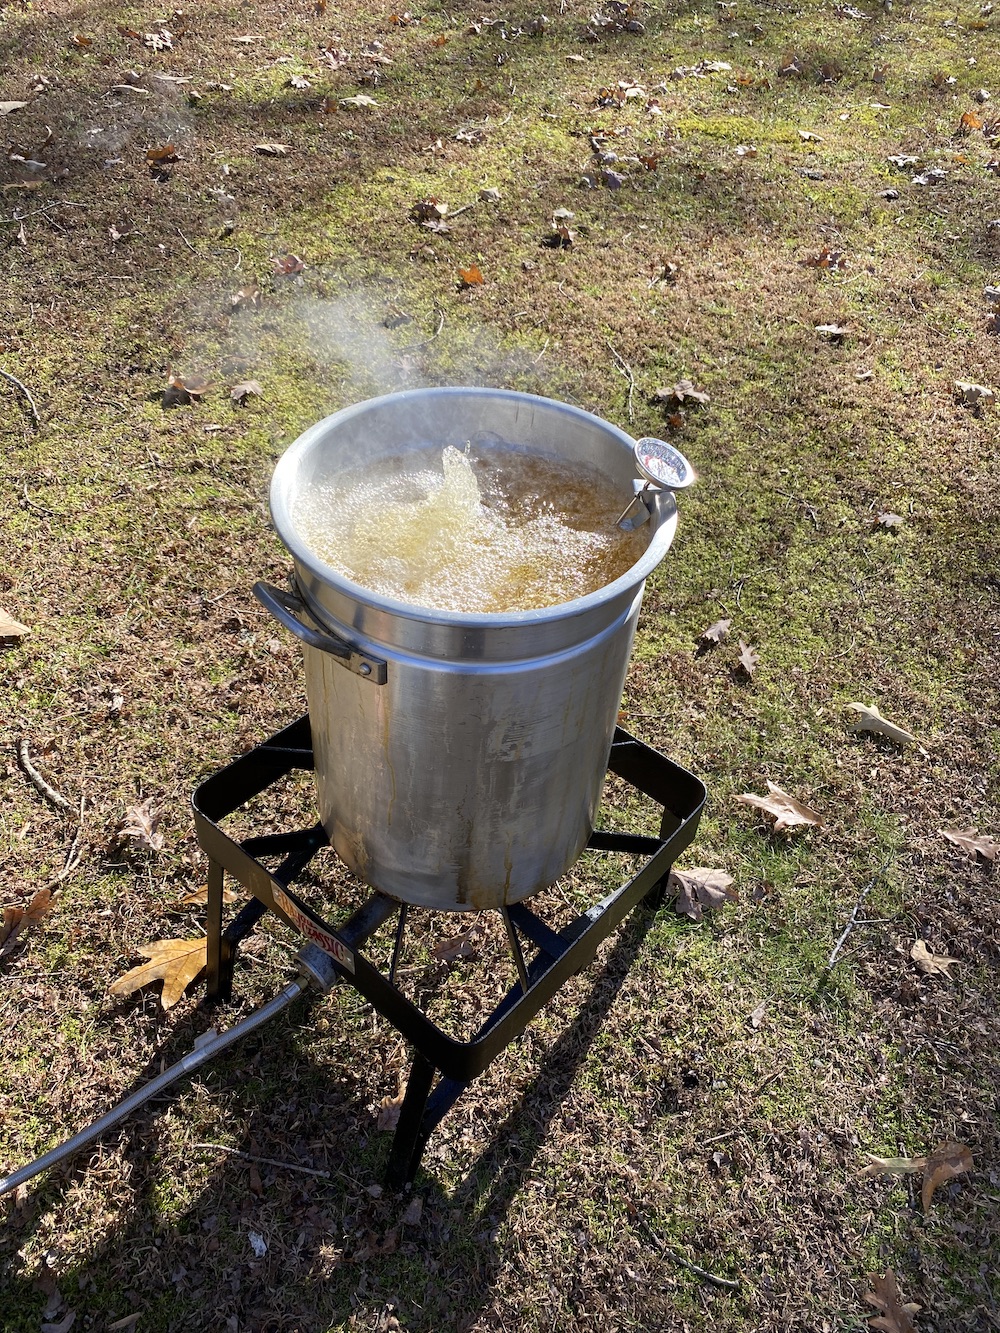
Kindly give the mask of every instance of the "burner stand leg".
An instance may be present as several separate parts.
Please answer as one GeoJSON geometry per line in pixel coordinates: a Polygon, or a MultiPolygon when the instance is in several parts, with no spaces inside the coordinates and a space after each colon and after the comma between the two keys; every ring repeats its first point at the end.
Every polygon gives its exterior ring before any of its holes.
{"type": "Polygon", "coordinates": [[[417,1170],[430,1130],[424,1126],[426,1106],[436,1071],[434,1065],[418,1052],[414,1057],[385,1174],[386,1186],[395,1189],[412,1182],[417,1170]]]}
{"type": "Polygon", "coordinates": [[[223,960],[223,901],[224,869],[216,860],[210,858],[208,870],[208,891],[206,921],[207,947],[206,1001],[212,1002],[229,999],[232,987],[232,959],[231,950],[227,950],[228,957],[223,960]]]}

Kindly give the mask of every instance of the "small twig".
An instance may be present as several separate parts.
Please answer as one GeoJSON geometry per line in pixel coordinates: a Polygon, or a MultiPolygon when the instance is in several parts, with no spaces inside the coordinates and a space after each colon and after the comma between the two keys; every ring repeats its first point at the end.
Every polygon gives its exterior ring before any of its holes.
{"type": "Polygon", "coordinates": [[[781,1076],[782,1070],[776,1070],[769,1075],[758,1084],[751,1094],[751,1098],[755,1097],[761,1093],[765,1088],[775,1081],[781,1076]]]}
{"type": "Polygon", "coordinates": [[[327,1179],[331,1179],[331,1173],[327,1171],[305,1167],[300,1165],[263,1157],[251,1155],[238,1149],[217,1143],[196,1143],[190,1146],[195,1149],[210,1149],[225,1152],[252,1163],[272,1166],[276,1168],[302,1173],[327,1179]]]}
{"type": "Polygon", "coordinates": [[[533,364],[538,364],[544,355],[549,345],[550,339],[546,338],[545,342],[542,349],[534,359],[533,364]]]}
{"type": "Polygon", "coordinates": [[[800,497],[777,489],[775,493],[798,504],[804,509],[818,531],[819,526],[817,515],[815,508],[800,497]]]}
{"type": "Polygon", "coordinates": [[[175,228],[179,237],[193,254],[197,254],[198,252],[195,248],[181,231],[179,228],[175,228]]]}
{"type": "Polygon", "coordinates": [[[436,339],[442,330],[445,319],[444,312],[440,307],[435,307],[438,317],[438,325],[434,333],[427,339],[417,342],[408,344],[401,348],[399,352],[404,353],[418,349],[427,346],[436,339]]]}
{"type": "Polygon", "coordinates": [[[732,1137],[741,1131],[737,1129],[733,1129],[700,1141],[700,1146],[705,1146],[719,1142],[732,1137]]]}
{"type": "Polygon", "coordinates": [[[28,487],[26,481],[22,487],[23,501],[25,507],[33,511],[41,516],[50,518],[54,516],[53,511],[47,509],[37,504],[31,500],[28,494],[28,487]]]}
{"type": "Polygon", "coordinates": [[[740,1285],[738,1281],[721,1277],[704,1269],[686,1258],[664,1242],[661,1238],[657,1236],[641,1217],[636,1216],[636,1220],[642,1232],[661,1252],[682,1267],[715,1286],[728,1290],[738,1290],[740,1285]]]}
{"type": "Polygon", "coordinates": [[[40,420],[38,410],[34,400],[30,392],[20,379],[5,370],[0,369],[0,376],[21,391],[27,400],[30,406],[32,415],[36,428],[40,426],[40,420]]]}
{"type": "Polygon", "coordinates": [[[447,216],[449,220],[469,210],[474,207],[474,202],[470,202],[459,207],[453,210],[449,210],[447,216]]]}
{"type": "Polygon", "coordinates": [[[844,944],[855,927],[860,924],[875,924],[858,920],[858,914],[875,884],[888,866],[892,858],[890,856],[883,864],[873,877],[869,880],[855,904],[844,930],[835,945],[827,964],[828,970],[834,966],[844,944]]]}
{"type": "Polygon", "coordinates": [[[75,813],[74,806],[52,786],[47,781],[31,762],[28,754],[27,741],[24,737],[18,741],[17,750],[19,761],[25,773],[41,795],[56,808],[66,813],[75,813]]]}
{"type": "Polygon", "coordinates": [[[629,423],[633,422],[634,418],[633,405],[633,395],[635,387],[635,380],[631,367],[620,355],[608,339],[606,343],[621,371],[628,381],[629,386],[627,400],[627,414],[629,423]]]}

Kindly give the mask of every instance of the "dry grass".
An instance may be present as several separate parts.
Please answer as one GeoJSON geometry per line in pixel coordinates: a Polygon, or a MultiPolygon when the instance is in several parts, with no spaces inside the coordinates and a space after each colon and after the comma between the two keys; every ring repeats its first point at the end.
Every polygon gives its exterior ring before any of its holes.
{"type": "MultiPolygon", "coordinates": [[[[74,828],[28,784],[12,745],[21,736],[49,781],[83,812],[80,862],[44,923],[0,967],[4,1170],[44,1152],[184,1050],[210,1022],[195,994],[165,1015],[152,994],[112,1002],[106,990],[144,940],[197,932],[200,911],[176,906],[205,873],[186,802],[197,781],[304,709],[299,657],[250,600],[251,583],[285,569],[263,502],[274,461],[303,427],[345,402],[418,383],[493,383],[573,400],[642,434],[671,429],[648,396],[688,374],[713,398],[673,433],[700,471],[672,554],[651,581],[624,702],[628,725],[705,778],[711,801],[689,863],[728,867],[742,901],[702,926],[640,913],[462,1100],[432,1139],[418,1186],[420,1223],[402,1221],[409,1200],[375,1190],[388,1148],[375,1114],[406,1072],[406,1047],[351,991],[299,1011],[5,1206],[0,1328],[25,1333],[76,1310],[75,1328],[100,1330],[134,1312],[140,1333],[371,1330],[863,1330],[866,1273],[894,1268],[922,1333],[999,1329],[996,979],[1000,950],[994,874],[941,839],[944,826],[997,831],[997,416],[956,402],[954,379],[991,382],[997,334],[981,291],[1000,271],[996,101],[975,100],[1000,66],[997,19],[988,9],[754,9],[739,2],[639,11],[646,32],[584,37],[591,9],[568,3],[533,37],[534,9],[431,8],[402,25],[389,8],[206,8],[174,18],[113,4],[0,9],[0,97],[29,103],[0,121],[10,148],[0,171],[4,271],[0,366],[29,386],[42,418],[37,431],[16,388],[0,382],[4,496],[0,604],[33,632],[0,650],[8,703],[2,826],[8,901],[20,903],[61,871],[74,828]],[[917,1155],[952,1136],[973,1148],[974,1173],[940,1189],[926,1218],[909,1183],[859,1178],[866,1153],[917,1155]],[[770,779],[822,809],[826,827],[783,840],[730,797],[770,779]],[[861,698],[917,733],[927,754],[846,733],[842,708],[861,698]],[[129,807],[150,796],[162,820],[164,852],[123,854],[117,836],[129,807]],[[582,189],[596,133],[619,158],[622,189],[582,189]],[[204,401],[163,410],[168,372],[212,378],[204,401]],[[408,216],[425,195],[470,207],[435,235],[408,216]],[[922,976],[908,958],[914,938],[958,959],[952,980],[922,976]],[[832,970],[831,949],[868,882],[867,917],[832,970]],[[732,639],[698,657],[696,635],[719,616],[733,617],[732,639]],[[574,211],[572,249],[542,246],[558,207],[574,211]],[[736,670],[737,638],[756,645],[762,664],[749,682],[736,670]],[[306,262],[300,279],[275,277],[272,259],[290,251],[306,262]],[[647,96],[597,106],[620,80],[642,83],[647,96]],[[181,160],[154,174],[145,153],[171,141],[181,160]],[[238,408],[226,391],[248,378],[265,393],[238,408]],[[174,46],[155,54],[141,39],[166,23],[174,46]],[[473,262],[487,281],[460,291],[456,270],[473,262]],[[704,58],[731,70],[670,77],[704,58]],[[886,509],[906,520],[893,532],[872,523],[886,509]],[[928,167],[948,173],[938,185],[911,182],[928,167]],[[808,266],[827,247],[845,267],[808,266]],[[231,298],[259,283],[260,307],[231,298]],[[960,134],[968,110],[986,126],[960,134]],[[334,69],[323,46],[351,55],[334,69]]],[[[228,1022],[279,988],[293,941],[265,925],[248,944],[228,1022]]],[[[468,1024],[497,977],[489,957],[447,971],[440,1012],[468,1024]]],[[[429,958],[434,923],[416,935],[407,983],[423,995],[443,970],[429,958]]]]}

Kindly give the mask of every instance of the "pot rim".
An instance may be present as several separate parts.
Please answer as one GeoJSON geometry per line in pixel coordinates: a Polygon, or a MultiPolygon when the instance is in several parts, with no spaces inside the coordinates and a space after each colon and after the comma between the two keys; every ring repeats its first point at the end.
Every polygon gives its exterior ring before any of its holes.
{"type": "Polygon", "coordinates": [[[353,600],[396,617],[448,627],[482,629],[504,626],[528,626],[581,616],[617,598],[643,581],[663,558],[672,541],[676,525],[676,505],[671,491],[660,492],[656,501],[661,517],[641,558],[615,580],[585,596],[539,608],[520,611],[492,612],[449,611],[388,597],[353,581],[320,558],[300,537],[292,519],[287,478],[294,475],[302,458],[332,429],[376,407],[413,403],[431,398],[473,396],[544,404],[546,408],[597,426],[631,452],[635,440],[618,427],[595,414],[555,399],[510,390],[475,386],[442,386],[406,390],[354,403],[322,419],[302,432],[278,459],[270,484],[269,505],[274,530],[297,564],[322,583],[338,589],[353,600]]]}

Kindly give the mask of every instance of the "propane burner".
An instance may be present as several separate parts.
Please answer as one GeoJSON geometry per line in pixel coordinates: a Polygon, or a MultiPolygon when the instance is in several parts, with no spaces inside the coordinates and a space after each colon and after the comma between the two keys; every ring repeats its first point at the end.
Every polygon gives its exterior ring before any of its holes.
{"type": "Polygon", "coordinates": [[[592,960],[598,946],[641,903],[658,906],[675,857],[693,841],[705,799],[705,787],[696,777],[617,727],[607,769],[646,797],[661,826],[657,835],[595,830],[586,845],[591,849],[648,858],[620,887],[556,929],[522,901],[499,907],[518,980],[468,1040],[458,1040],[443,1030],[401,991],[395,976],[411,907],[377,890],[336,926],[325,921],[292,885],[328,841],[322,825],[234,840],[219,825],[297,770],[311,771],[314,763],[308,715],[296,721],[201,784],[192,798],[198,839],[209,860],[207,930],[207,995],[213,1001],[231,998],[236,950],[268,910],[309,941],[304,966],[324,990],[336,979],[354,986],[413,1047],[413,1060],[386,1173],[387,1184],[397,1186],[413,1180],[429,1136],[471,1081],[485,1070],[569,978],[592,960]],[[395,936],[389,966],[384,972],[363,952],[372,935],[395,917],[395,936]],[[251,895],[226,925],[223,915],[223,888],[227,872],[251,895]],[[281,861],[273,871],[265,867],[264,859],[281,861]]]}

